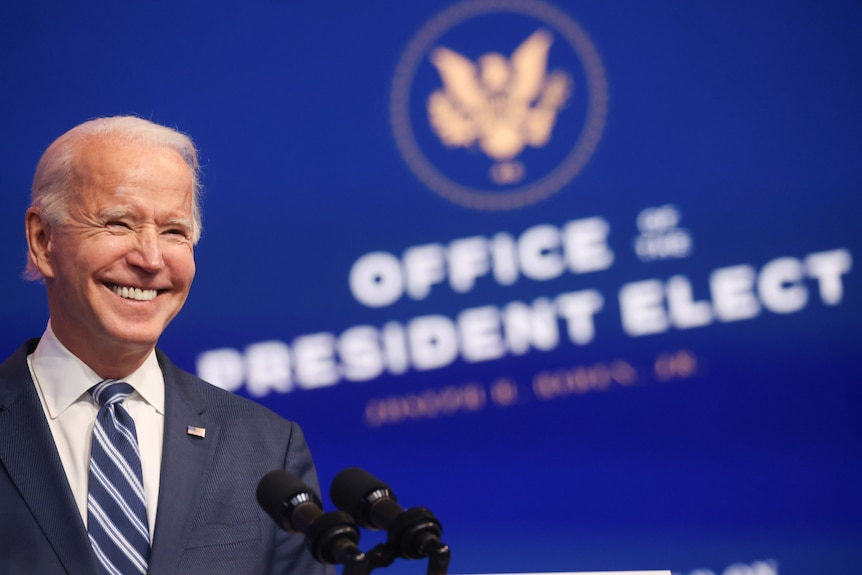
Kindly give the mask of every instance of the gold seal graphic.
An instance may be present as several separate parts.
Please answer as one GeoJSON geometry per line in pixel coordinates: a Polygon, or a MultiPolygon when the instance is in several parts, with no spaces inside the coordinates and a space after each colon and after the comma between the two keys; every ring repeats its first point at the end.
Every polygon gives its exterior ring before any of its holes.
{"type": "Polygon", "coordinates": [[[397,65],[390,97],[390,120],[397,146],[408,166],[421,182],[441,196],[459,205],[479,210],[506,210],[520,208],[540,201],[556,193],[573,179],[589,160],[602,134],[607,110],[607,86],[603,67],[595,47],[580,26],[560,10],[537,0],[469,0],[443,11],[427,23],[412,39],[397,65]],[[491,161],[486,187],[459,183],[436,167],[419,146],[411,120],[410,101],[417,70],[423,62],[430,62],[439,77],[439,87],[425,95],[427,128],[447,150],[477,150],[491,161]],[[513,46],[509,56],[490,49],[473,61],[453,47],[439,44],[440,38],[450,30],[475,18],[497,14],[524,15],[543,24],[513,46]],[[585,100],[585,112],[580,131],[564,158],[542,176],[520,186],[530,168],[519,157],[527,148],[540,149],[552,142],[561,111],[574,96],[585,100]],[[568,70],[548,67],[549,52],[558,36],[568,43],[582,66],[585,86],[577,86],[568,70]]]}

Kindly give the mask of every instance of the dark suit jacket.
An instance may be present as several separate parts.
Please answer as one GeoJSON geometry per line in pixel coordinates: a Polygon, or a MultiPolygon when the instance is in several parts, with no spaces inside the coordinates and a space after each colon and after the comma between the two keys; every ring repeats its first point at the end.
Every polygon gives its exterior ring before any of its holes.
{"type": "MultiPolygon", "coordinates": [[[[313,561],[301,535],[282,532],[257,504],[255,493],[258,481],[272,469],[287,469],[318,490],[318,483],[309,450],[299,427],[257,404],[215,387],[178,368],[160,351],[156,353],[165,378],[165,422],[159,498],[149,569],[149,575],[189,574],[216,575],[310,574],[335,572],[313,561]],[[204,439],[187,434],[188,425],[207,429],[204,439]]],[[[95,575],[99,571],[26,362],[26,356],[34,350],[39,340],[30,340],[0,366],[0,573],[7,575],[95,575]]]]}

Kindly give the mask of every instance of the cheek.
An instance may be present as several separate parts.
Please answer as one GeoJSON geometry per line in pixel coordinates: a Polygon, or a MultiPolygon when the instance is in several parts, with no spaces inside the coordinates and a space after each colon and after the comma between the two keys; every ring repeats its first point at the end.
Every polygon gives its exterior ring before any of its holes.
{"type": "Polygon", "coordinates": [[[117,237],[102,237],[88,241],[84,241],[62,248],[66,267],[73,267],[75,275],[82,275],[97,274],[103,270],[109,269],[117,263],[122,261],[132,248],[132,244],[127,238],[117,237]]]}
{"type": "Polygon", "coordinates": [[[185,247],[178,247],[177,249],[172,250],[165,254],[165,259],[170,270],[172,278],[178,283],[190,285],[195,275],[196,269],[193,252],[189,249],[185,247]]]}
{"type": "Polygon", "coordinates": [[[92,259],[92,253],[80,249],[80,246],[71,242],[67,242],[57,241],[50,253],[51,265],[54,277],[58,282],[68,284],[77,283],[87,276],[94,266],[92,259]]]}

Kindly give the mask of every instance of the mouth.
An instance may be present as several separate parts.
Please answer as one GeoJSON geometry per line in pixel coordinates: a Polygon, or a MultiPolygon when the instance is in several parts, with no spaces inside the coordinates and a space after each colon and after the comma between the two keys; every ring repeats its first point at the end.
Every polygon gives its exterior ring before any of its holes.
{"type": "Polygon", "coordinates": [[[108,284],[109,289],[122,298],[138,301],[149,301],[154,300],[159,291],[155,289],[143,289],[134,287],[122,286],[115,284],[108,284]]]}

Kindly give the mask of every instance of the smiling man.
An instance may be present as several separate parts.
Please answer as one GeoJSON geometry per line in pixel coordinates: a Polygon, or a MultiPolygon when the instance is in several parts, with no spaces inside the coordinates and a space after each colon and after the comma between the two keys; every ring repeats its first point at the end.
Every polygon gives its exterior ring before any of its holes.
{"type": "Polygon", "coordinates": [[[12,574],[111,573],[257,574],[333,572],[314,562],[301,537],[280,531],[255,502],[257,481],[272,469],[287,469],[317,489],[316,472],[300,427],[259,405],[219,389],[176,367],[156,346],[162,332],[183,306],[195,275],[194,249],[201,231],[197,153],[189,138],[173,130],[133,116],[92,120],[70,130],[47,148],[38,165],[25,221],[28,249],[27,278],[44,280],[51,320],[41,338],[28,341],[0,367],[0,572],[12,574]]]}

